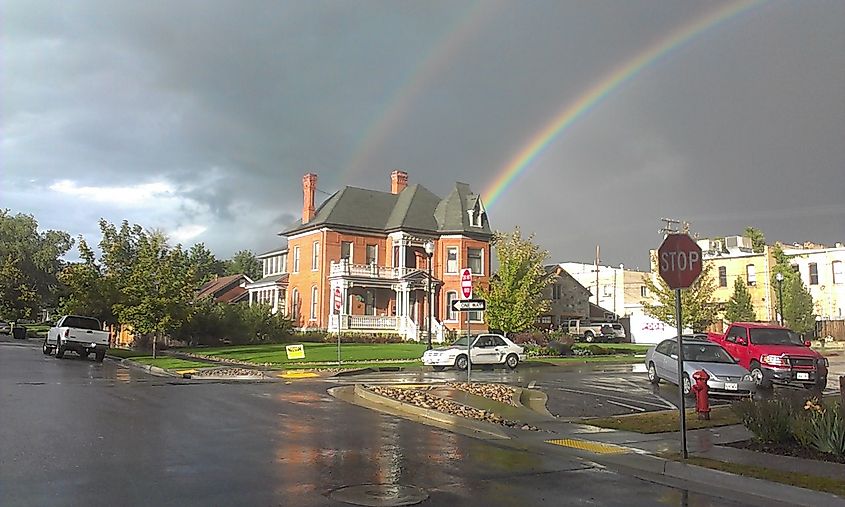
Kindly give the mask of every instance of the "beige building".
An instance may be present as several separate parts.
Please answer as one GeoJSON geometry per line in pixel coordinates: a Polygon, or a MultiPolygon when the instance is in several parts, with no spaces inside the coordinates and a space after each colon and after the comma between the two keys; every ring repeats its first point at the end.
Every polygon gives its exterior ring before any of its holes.
{"type": "Polygon", "coordinates": [[[838,243],[833,247],[825,247],[817,245],[783,245],[784,253],[789,256],[792,264],[799,273],[804,284],[808,289],[814,300],[814,310],[819,320],[840,320],[845,319],[845,245],[838,243]]]}

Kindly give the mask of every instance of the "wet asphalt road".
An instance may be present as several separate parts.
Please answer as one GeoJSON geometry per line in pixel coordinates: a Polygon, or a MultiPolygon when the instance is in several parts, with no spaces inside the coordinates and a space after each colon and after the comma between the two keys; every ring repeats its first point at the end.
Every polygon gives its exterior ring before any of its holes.
{"type": "Polygon", "coordinates": [[[42,355],[36,343],[25,346],[0,341],[0,506],[33,505],[346,505],[327,497],[334,488],[365,483],[411,484],[422,488],[431,496],[420,505],[496,506],[501,505],[688,505],[697,506],[737,504],[616,473],[560,452],[532,453],[458,435],[347,404],[326,395],[326,382],[218,383],[154,378],[107,361],[101,365],[72,356],[64,361],[42,355]]]}

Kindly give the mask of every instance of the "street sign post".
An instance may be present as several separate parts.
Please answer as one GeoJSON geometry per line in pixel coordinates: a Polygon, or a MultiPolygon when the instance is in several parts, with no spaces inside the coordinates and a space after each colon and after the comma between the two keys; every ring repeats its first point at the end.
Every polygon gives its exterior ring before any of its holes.
{"type": "MultiPolygon", "coordinates": [[[[473,289],[472,278],[472,271],[468,268],[461,269],[461,290],[464,300],[468,300],[472,298],[473,289]]],[[[467,348],[467,382],[471,382],[471,367],[470,334],[469,315],[466,315],[466,326],[467,348]]]]}
{"type": "Polygon", "coordinates": [[[702,250],[687,234],[668,234],[658,250],[657,256],[658,270],[661,277],[669,287],[675,290],[675,317],[677,328],[677,342],[678,382],[680,394],[679,415],[682,444],[683,458],[688,459],[686,429],[684,387],[684,372],[683,365],[684,361],[682,332],[683,332],[681,300],[681,289],[689,288],[701,274],[702,268],[702,250]]]}
{"type": "Polygon", "coordinates": [[[338,367],[341,363],[341,335],[340,330],[341,328],[340,317],[343,299],[342,294],[340,287],[335,287],[333,294],[333,300],[334,312],[338,320],[337,325],[338,332],[337,335],[337,357],[338,367]]]}

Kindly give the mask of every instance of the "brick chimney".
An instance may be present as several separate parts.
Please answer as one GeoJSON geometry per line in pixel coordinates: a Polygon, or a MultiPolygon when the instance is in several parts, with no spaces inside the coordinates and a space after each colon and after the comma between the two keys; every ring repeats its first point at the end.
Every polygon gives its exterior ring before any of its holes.
{"type": "Polygon", "coordinates": [[[312,173],[308,173],[303,176],[303,196],[304,194],[302,217],[302,223],[304,224],[312,220],[315,214],[315,193],[317,182],[317,175],[312,173]]]}
{"type": "Polygon", "coordinates": [[[398,194],[402,192],[407,186],[408,176],[407,172],[399,170],[394,170],[391,174],[391,194],[398,194]]]}

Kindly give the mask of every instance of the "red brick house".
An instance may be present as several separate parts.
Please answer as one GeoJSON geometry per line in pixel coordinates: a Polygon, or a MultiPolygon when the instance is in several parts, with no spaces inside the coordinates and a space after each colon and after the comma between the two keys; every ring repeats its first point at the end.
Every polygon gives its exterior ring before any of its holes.
{"type": "Polygon", "coordinates": [[[293,316],[297,327],[345,332],[396,333],[408,339],[423,339],[428,328],[428,270],[432,275],[432,331],[436,340],[442,340],[446,329],[465,329],[467,316],[472,332],[486,330],[482,312],[458,314],[449,309],[451,300],[460,298],[460,272],[462,268],[471,268],[475,286],[487,286],[490,274],[490,240],[492,235],[486,211],[479,195],[472,193],[466,183],[457,183],[447,197],[441,198],[421,185],[408,185],[408,174],[401,171],[392,171],[390,192],[348,187],[336,192],[317,207],[315,201],[317,174],[306,174],[303,178],[303,218],[279,234],[288,240],[287,248],[271,252],[265,257],[265,278],[249,286],[251,302],[258,285],[276,288],[270,303],[293,316]],[[430,266],[426,243],[431,249],[430,266]],[[336,299],[340,310],[334,311],[336,299]],[[272,269],[266,270],[268,259],[272,269]]]}

